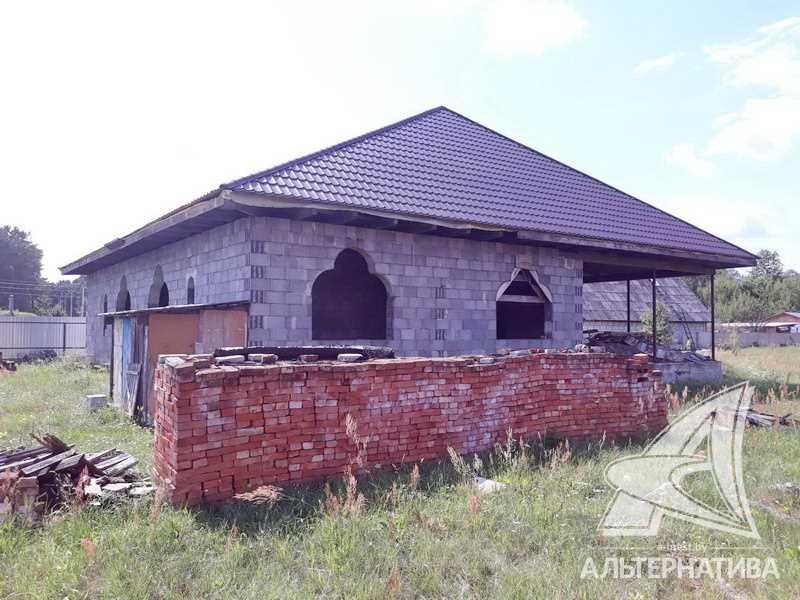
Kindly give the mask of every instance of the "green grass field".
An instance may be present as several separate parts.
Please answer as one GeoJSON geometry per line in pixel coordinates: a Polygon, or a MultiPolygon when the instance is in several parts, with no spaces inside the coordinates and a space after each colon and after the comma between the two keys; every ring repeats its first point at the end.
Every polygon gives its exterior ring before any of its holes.
{"type": "MultiPolygon", "coordinates": [[[[357,485],[365,500],[347,502],[341,482],[333,487],[345,506],[337,508],[320,487],[286,490],[284,499],[271,506],[235,505],[195,511],[172,509],[151,498],[125,501],[113,507],[67,510],[34,527],[17,522],[0,525],[0,598],[373,598],[677,598],[800,598],[800,499],[777,493],[772,486],[788,481],[800,483],[800,431],[749,429],[745,441],[745,483],[753,508],[765,550],[743,552],[747,556],[774,556],[781,576],[779,580],[581,580],[579,574],[588,555],[599,561],[608,554],[609,542],[598,538],[596,527],[612,495],[601,474],[613,458],[640,451],[640,447],[615,448],[600,444],[580,450],[504,447],[478,461],[424,465],[419,483],[405,470],[362,477],[357,485]],[[504,490],[479,497],[467,478],[474,471],[509,484],[504,490]]],[[[150,463],[152,435],[110,410],[90,415],[81,407],[84,394],[106,390],[106,375],[74,361],[22,367],[16,375],[0,375],[0,447],[26,442],[31,430],[53,432],[89,451],[117,445],[137,456],[146,468],[150,463]]],[[[761,349],[722,354],[731,381],[752,378],[758,385],[768,410],[792,412],[798,401],[789,385],[800,382],[800,348],[761,349]]],[[[656,545],[686,542],[694,547],[724,542],[704,529],[665,518],[659,537],[639,544],[657,554],[656,545]]],[[[692,489],[709,496],[713,491],[710,482],[697,480],[692,489]]]]}

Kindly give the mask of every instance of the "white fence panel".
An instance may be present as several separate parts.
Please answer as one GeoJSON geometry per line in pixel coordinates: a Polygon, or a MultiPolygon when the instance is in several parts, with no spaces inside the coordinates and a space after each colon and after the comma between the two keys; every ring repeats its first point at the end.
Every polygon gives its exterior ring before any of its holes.
{"type": "Polygon", "coordinates": [[[18,358],[32,352],[44,350],[53,350],[59,354],[72,353],[84,353],[86,344],[86,317],[0,316],[0,353],[7,358],[18,358]]]}
{"type": "MultiPolygon", "coordinates": [[[[747,332],[743,331],[738,331],[736,337],[736,345],[741,348],[755,346],[769,347],[780,346],[800,346],[800,333],[782,333],[766,331],[747,332]]],[[[731,329],[725,328],[716,332],[716,340],[718,345],[726,345],[730,344],[731,329]]]]}

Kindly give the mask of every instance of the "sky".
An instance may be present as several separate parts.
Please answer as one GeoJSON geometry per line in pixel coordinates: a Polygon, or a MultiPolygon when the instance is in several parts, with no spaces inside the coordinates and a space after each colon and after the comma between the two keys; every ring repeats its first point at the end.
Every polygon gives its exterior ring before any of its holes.
{"type": "Polygon", "coordinates": [[[73,2],[5,2],[0,11],[0,223],[25,228],[44,251],[44,276],[55,281],[60,267],[225,183],[442,104],[751,251],[777,249],[788,269],[800,267],[800,2],[580,0],[405,0],[401,2],[203,2],[73,2]]]}

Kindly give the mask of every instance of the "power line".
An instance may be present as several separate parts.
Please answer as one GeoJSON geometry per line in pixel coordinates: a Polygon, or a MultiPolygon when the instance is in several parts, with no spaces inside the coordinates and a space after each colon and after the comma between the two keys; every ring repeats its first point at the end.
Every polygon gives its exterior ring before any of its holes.
{"type": "Polygon", "coordinates": [[[16,280],[4,280],[0,279],[0,284],[5,285],[11,285],[25,287],[51,287],[66,288],[79,287],[84,284],[77,282],[66,281],[54,282],[39,282],[16,280]]]}

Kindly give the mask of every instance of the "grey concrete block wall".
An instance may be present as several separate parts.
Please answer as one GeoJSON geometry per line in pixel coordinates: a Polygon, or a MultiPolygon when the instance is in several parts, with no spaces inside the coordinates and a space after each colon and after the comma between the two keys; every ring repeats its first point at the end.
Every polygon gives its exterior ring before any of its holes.
{"type": "Polygon", "coordinates": [[[320,223],[267,218],[253,218],[252,237],[264,251],[251,254],[250,263],[264,268],[253,271],[259,276],[252,278],[250,342],[263,344],[354,343],[354,340],[321,341],[311,339],[311,287],[318,274],[332,268],[337,255],[345,248],[356,249],[366,258],[372,272],[384,281],[389,295],[389,335],[386,341],[356,340],[357,343],[390,345],[403,355],[450,355],[493,351],[503,348],[558,347],[574,345],[582,340],[582,262],[555,249],[504,244],[320,223]],[[499,287],[510,279],[516,267],[534,269],[553,295],[552,319],[547,328],[547,338],[536,340],[496,340],[495,301],[499,287]]]}
{"type": "Polygon", "coordinates": [[[87,275],[87,354],[100,362],[110,361],[111,327],[103,328],[103,319],[96,316],[103,311],[104,297],[107,297],[108,311],[114,311],[122,277],[126,277],[132,309],[147,308],[150,289],[153,283],[156,266],[161,267],[172,305],[187,303],[188,277],[195,279],[195,303],[210,303],[248,300],[250,269],[248,264],[250,248],[249,219],[241,219],[166,245],[87,275]]]}
{"type": "Polygon", "coordinates": [[[107,295],[109,311],[114,309],[121,278],[126,276],[133,309],[146,308],[156,266],[160,265],[170,293],[170,304],[185,304],[188,277],[194,277],[197,303],[251,300],[249,342],[253,344],[283,344],[336,343],[311,339],[311,288],[318,274],[332,268],[336,256],[345,248],[357,249],[367,260],[371,272],[380,277],[388,291],[388,336],[386,340],[338,340],[342,343],[385,344],[393,347],[401,355],[449,355],[490,352],[502,348],[561,347],[574,345],[582,340],[582,262],[557,249],[494,243],[329,224],[251,216],[178,241],[92,273],[87,278],[87,351],[99,361],[109,361],[111,334],[96,315],[102,311],[103,296],[107,295]],[[499,287],[510,279],[516,267],[534,269],[553,295],[552,316],[546,327],[546,338],[535,340],[496,340],[495,301],[499,287]]]}

